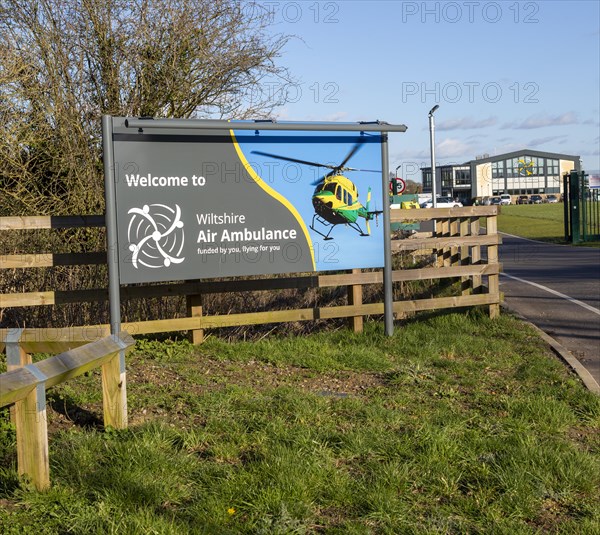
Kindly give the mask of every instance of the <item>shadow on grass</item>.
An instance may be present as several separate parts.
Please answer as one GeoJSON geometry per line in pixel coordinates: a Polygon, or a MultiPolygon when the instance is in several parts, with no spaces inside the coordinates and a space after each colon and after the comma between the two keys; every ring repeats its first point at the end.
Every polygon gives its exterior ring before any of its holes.
{"type": "Polygon", "coordinates": [[[73,401],[73,398],[63,393],[49,392],[47,396],[48,406],[57,413],[62,415],[75,425],[87,430],[104,430],[103,420],[94,413],[84,408],[80,407],[77,403],[73,401]]]}

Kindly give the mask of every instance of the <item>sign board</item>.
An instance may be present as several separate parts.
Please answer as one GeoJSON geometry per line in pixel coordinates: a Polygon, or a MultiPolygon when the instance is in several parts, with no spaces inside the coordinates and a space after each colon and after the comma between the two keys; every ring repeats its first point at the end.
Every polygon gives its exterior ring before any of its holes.
{"type": "Polygon", "coordinates": [[[384,263],[384,238],[381,199],[381,134],[360,132],[274,131],[248,130],[229,130],[126,128],[123,118],[111,118],[116,208],[119,278],[121,284],[297,272],[382,267],[384,263]]]}

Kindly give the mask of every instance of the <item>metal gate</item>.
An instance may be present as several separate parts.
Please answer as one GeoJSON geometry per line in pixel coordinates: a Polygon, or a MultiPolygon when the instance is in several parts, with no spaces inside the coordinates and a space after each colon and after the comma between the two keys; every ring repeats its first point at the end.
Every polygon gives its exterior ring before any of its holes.
{"type": "Polygon", "coordinates": [[[590,188],[588,176],[584,171],[579,172],[574,170],[563,176],[564,191],[564,223],[565,241],[572,243],[600,240],[600,190],[596,188],[590,188]]]}

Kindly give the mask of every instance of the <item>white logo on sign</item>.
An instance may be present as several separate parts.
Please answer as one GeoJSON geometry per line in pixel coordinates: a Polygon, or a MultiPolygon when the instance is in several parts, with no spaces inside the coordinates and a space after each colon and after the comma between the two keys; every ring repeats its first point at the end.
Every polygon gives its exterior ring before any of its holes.
{"type": "Polygon", "coordinates": [[[140,265],[150,268],[168,267],[172,264],[178,264],[184,262],[184,257],[180,257],[184,243],[183,221],[181,221],[181,208],[175,204],[175,209],[162,204],[145,205],[141,208],[131,208],[128,212],[131,216],[128,228],[129,249],[132,253],[131,261],[136,269],[140,265]]]}

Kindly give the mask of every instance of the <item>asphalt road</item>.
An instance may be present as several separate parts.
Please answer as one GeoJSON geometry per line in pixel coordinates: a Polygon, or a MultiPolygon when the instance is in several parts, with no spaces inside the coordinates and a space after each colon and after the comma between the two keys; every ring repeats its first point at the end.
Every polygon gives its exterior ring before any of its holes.
{"type": "Polygon", "coordinates": [[[503,264],[504,275],[500,278],[501,286],[507,305],[543,330],[568,349],[588,370],[600,385],[600,249],[554,245],[503,234],[503,244],[500,248],[500,260],[503,264]]]}

